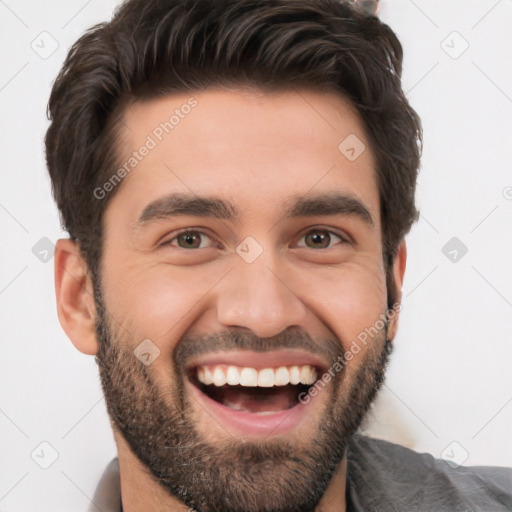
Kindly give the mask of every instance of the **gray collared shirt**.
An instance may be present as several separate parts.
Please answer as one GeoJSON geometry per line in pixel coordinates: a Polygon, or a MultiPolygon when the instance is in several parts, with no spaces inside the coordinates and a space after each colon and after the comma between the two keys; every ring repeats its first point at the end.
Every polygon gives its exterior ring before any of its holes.
{"type": "MultiPolygon", "coordinates": [[[[488,466],[460,467],[453,468],[448,463],[429,454],[420,454],[396,444],[357,434],[350,440],[347,456],[347,512],[512,512],[512,469],[488,466]]],[[[96,490],[89,512],[122,512],[118,458],[109,463],[96,490]]]]}

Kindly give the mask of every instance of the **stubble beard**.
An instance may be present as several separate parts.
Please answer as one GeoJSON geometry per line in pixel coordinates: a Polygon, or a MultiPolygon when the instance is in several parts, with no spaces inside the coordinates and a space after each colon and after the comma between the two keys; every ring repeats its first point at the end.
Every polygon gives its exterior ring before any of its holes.
{"type": "MultiPolygon", "coordinates": [[[[344,369],[334,376],[331,386],[319,392],[330,394],[315,436],[301,444],[280,438],[267,439],[258,442],[242,441],[227,434],[225,439],[215,445],[208,442],[195,426],[191,397],[186,393],[184,384],[186,377],[174,360],[175,376],[165,391],[154,380],[154,374],[135,357],[133,350],[138,343],[123,331],[116,330],[108,319],[101,296],[96,298],[97,306],[96,328],[99,350],[96,357],[102,386],[112,427],[122,435],[133,453],[149,470],[157,483],[184,504],[197,512],[313,512],[324,494],[328,485],[344,457],[349,439],[356,432],[382,385],[392,346],[386,338],[387,327],[373,339],[358,372],[350,382],[346,382],[344,369]]],[[[342,356],[343,350],[339,340],[331,340],[331,344],[342,356]]],[[[183,338],[178,346],[186,346],[187,340],[183,338]]],[[[335,355],[331,348],[330,354],[334,361],[335,355]]]]}

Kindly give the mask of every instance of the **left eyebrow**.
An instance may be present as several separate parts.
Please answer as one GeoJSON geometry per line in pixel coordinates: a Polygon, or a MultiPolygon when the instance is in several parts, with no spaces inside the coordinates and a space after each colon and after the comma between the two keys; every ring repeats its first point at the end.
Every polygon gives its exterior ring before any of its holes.
{"type": "Polygon", "coordinates": [[[286,210],[286,217],[292,217],[334,215],[339,215],[350,216],[358,218],[370,227],[375,224],[369,209],[358,199],[351,195],[338,193],[325,193],[323,194],[295,198],[292,204],[286,210]]]}

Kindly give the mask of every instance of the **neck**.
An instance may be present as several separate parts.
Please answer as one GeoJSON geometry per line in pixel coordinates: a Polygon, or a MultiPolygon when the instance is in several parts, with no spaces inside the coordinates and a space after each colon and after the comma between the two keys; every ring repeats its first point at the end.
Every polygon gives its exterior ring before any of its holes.
{"type": "MultiPolygon", "coordinates": [[[[118,431],[114,431],[114,436],[118,451],[123,512],[146,512],[150,510],[154,512],[191,512],[190,508],[185,505],[161,486],[151,474],[148,468],[140,462],[138,458],[134,455],[124,438],[118,431]]],[[[314,512],[346,512],[346,502],[345,498],[346,488],[346,482],[347,460],[345,456],[329,484],[323,497],[314,512]]]]}

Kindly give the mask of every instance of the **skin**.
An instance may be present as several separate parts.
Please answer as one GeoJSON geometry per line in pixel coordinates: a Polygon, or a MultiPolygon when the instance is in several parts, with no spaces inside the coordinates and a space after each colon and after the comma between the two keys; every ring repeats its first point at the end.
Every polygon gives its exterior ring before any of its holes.
{"type": "MultiPolygon", "coordinates": [[[[107,206],[103,221],[104,236],[101,272],[103,299],[108,313],[119,332],[129,332],[130,350],[149,337],[162,353],[148,369],[162,393],[175,376],[171,361],[177,345],[184,336],[202,336],[234,328],[248,331],[261,338],[272,338],[295,325],[315,339],[335,336],[344,350],[387,309],[387,289],[383,263],[378,191],[373,156],[359,116],[350,103],[337,94],[310,90],[265,93],[255,89],[208,90],[192,94],[199,104],[124,178],[107,206]],[[237,221],[185,216],[161,219],[142,226],[136,223],[145,207],[156,199],[175,192],[214,196],[231,201],[241,213],[237,221]],[[354,196],[368,209],[374,222],[370,225],[355,216],[333,215],[293,218],[283,218],[283,205],[295,196],[336,192],[354,196]],[[207,234],[199,249],[179,248],[175,232],[184,228],[199,229],[207,234]],[[348,135],[355,134],[366,146],[366,150],[352,163],[337,148],[348,135]],[[234,250],[249,235],[264,249],[261,255],[249,265],[234,250]],[[330,248],[307,247],[304,237],[312,228],[333,231],[330,248]],[[334,235],[348,236],[353,243],[344,243],[334,235]]],[[[56,291],[60,323],[78,350],[91,355],[98,353],[98,337],[95,329],[96,309],[91,278],[75,244],[61,239],[56,245],[56,291]]],[[[186,507],[162,488],[131,450],[123,436],[113,428],[120,461],[122,496],[124,512],[141,512],[148,509],[186,511],[186,507]]],[[[190,95],[176,94],[130,105],[125,112],[119,153],[123,162],[142,145],[149,134],[177,108],[186,103],[190,95]]],[[[318,394],[307,420],[285,436],[287,442],[305,445],[314,441],[331,396],[347,397],[343,387],[318,394]]],[[[341,461],[316,510],[317,512],[345,511],[346,459],[341,461]]],[[[189,412],[200,436],[211,444],[222,446],[226,433],[197,402],[191,400],[189,412]]],[[[346,366],[345,383],[353,383],[370,350],[380,351],[383,337],[363,348],[346,366]]],[[[406,246],[403,240],[392,268],[397,288],[401,291],[406,262],[406,246]]],[[[387,338],[395,339],[399,313],[389,321],[387,338]]]]}

